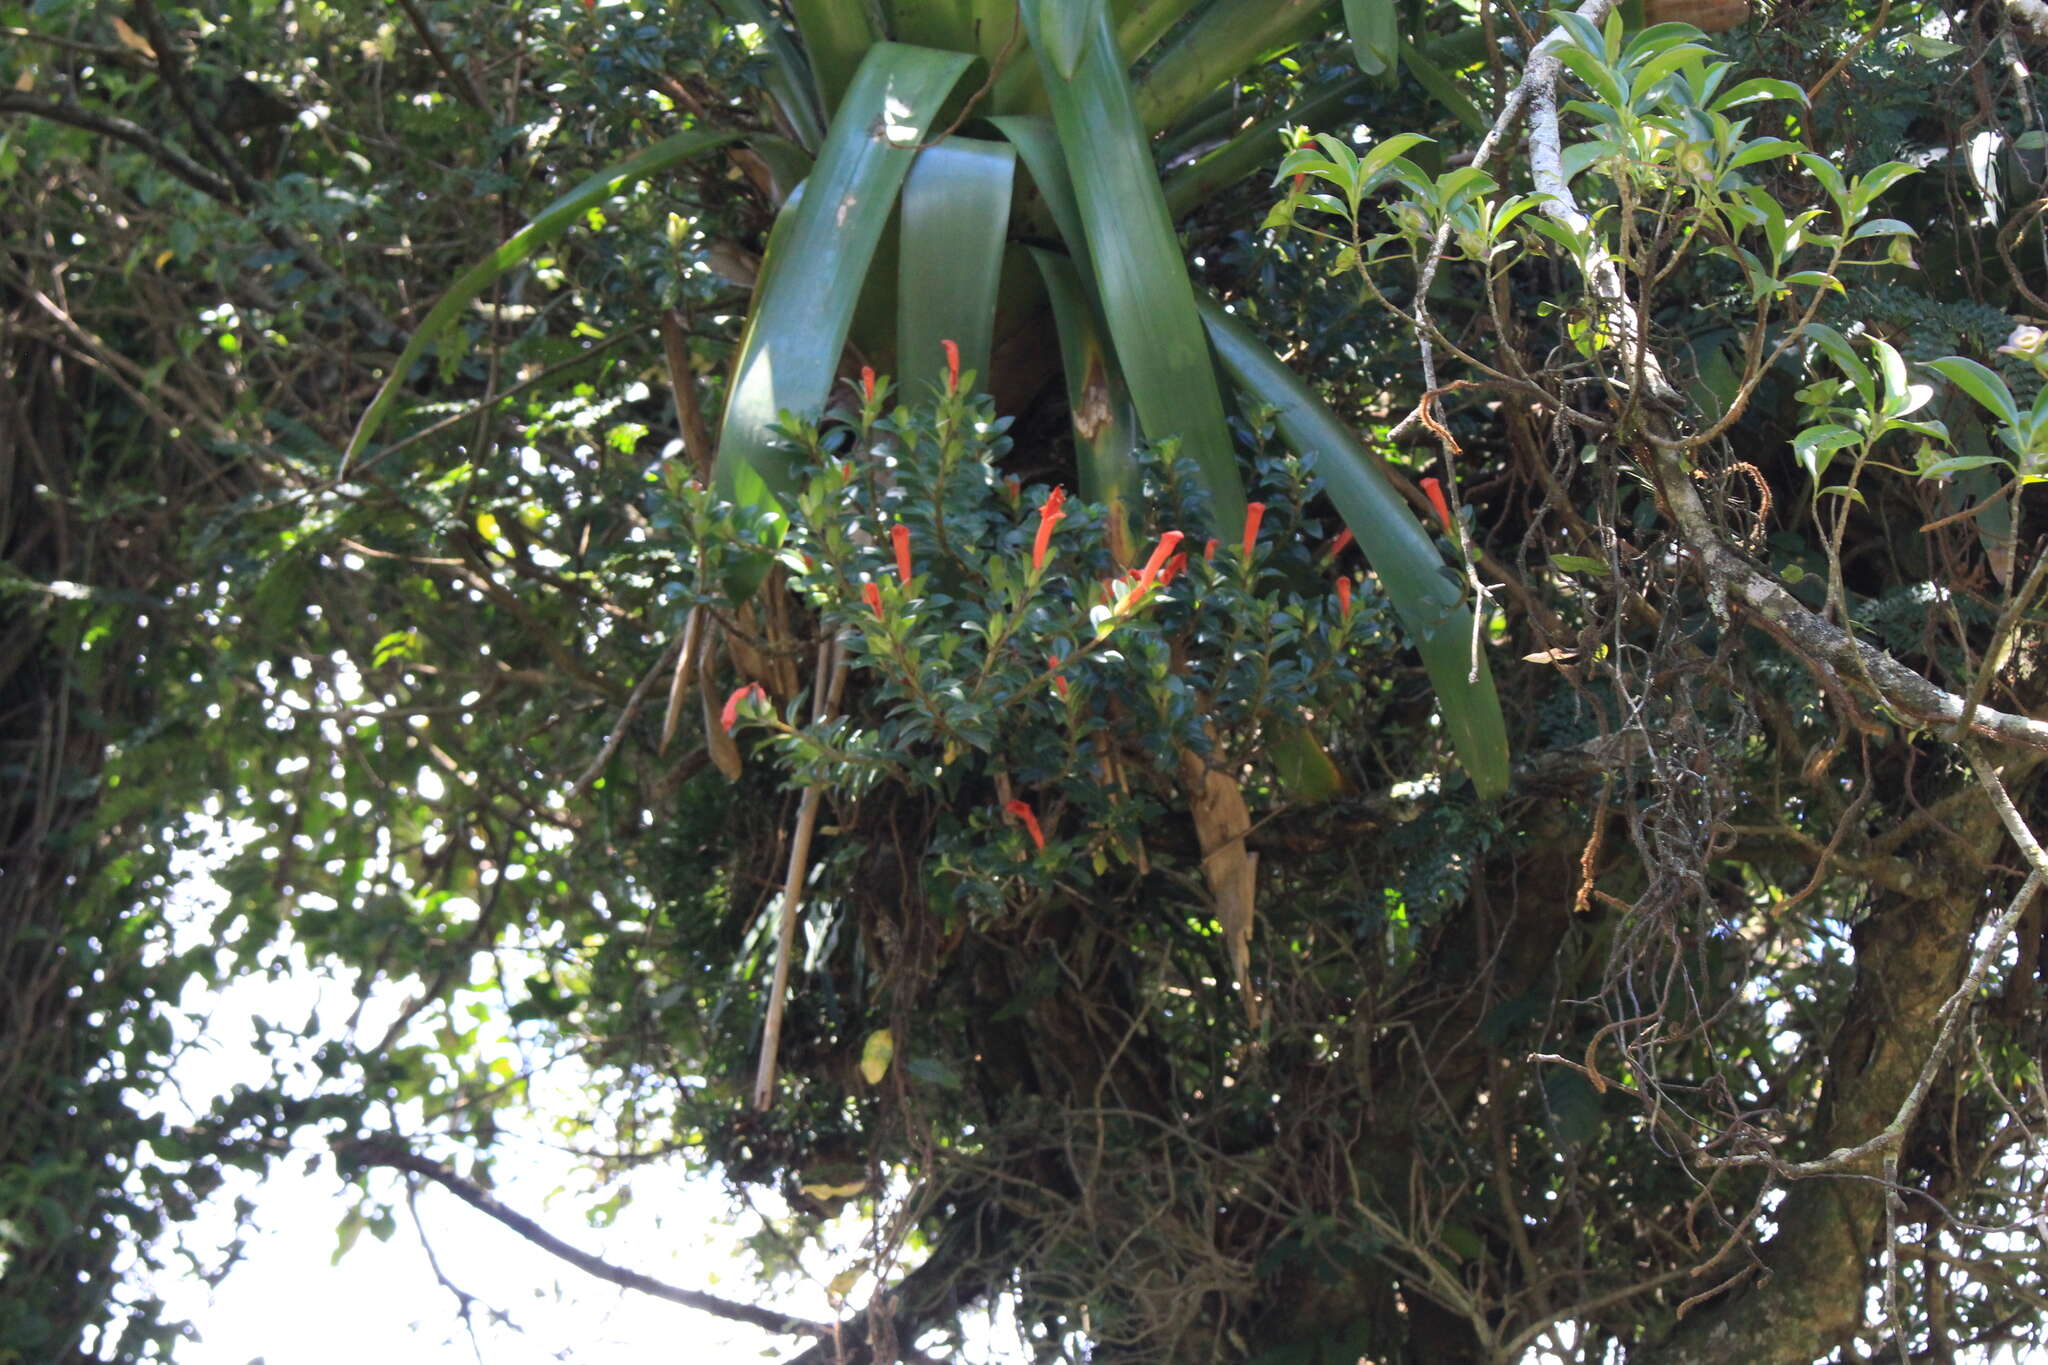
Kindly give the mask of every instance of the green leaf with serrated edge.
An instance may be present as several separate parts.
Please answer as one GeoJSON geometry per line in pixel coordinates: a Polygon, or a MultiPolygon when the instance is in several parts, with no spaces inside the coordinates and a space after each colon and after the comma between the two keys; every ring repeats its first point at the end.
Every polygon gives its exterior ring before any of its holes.
{"type": "Polygon", "coordinates": [[[2000,376],[1977,362],[1961,357],[1946,357],[1928,362],[1928,367],[1947,378],[1995,415],[2008,427],[2019,428],[2023,422],[2018,404],[2000,376]]]}
{"type": "Polygon", "coordinates": [[[1863,404],[1867,407],[1875,406],[1877,397],[1876,380],[1871,371],[1847,340],[1835,329],[1825,324],[1809,323],[1804,334],[1813,340],[1855,384],[1863,404]]]}
{"type": "Polygon", "coordinates": [[[1481,795],[1492,799],[1507,791],[1509,756],[1504,720],[1486,657],[1477,659],[1477,681],[1471,681],[1473,617],[1433,540],[1385,480],[1356,436],[1319,398],[1240,323],[1212,301],[1203,301],[1200,312],[1224,369],[1244,395],[1275,408],[1281,431],[1296,452],[1316,455],[1316,471],[1417,648],[1437,694],[1453,749],[1481,795]]]}
{"type": "Polygon", "coordinates": [[[1740,83],[1723,94],[1708,107],[1714,112],[1722,112],[1740,105],[1768,99],[1781,99],[1790,100],[1804,106],[1807,101],[1805,91],[1799,86],[1791,82],[1772,78],[1754,78],[1740,83]]]}
{"type": "Polygon", "coordinates": [[[883,42],[869,49],[829,129],[816,166],[770,247],[778,259],[764,262],[762,284],[742,338],[725,412],[714,474],[719,492],[733,498],[740,468],[754,469],[776,499],[796,488],[795,454],[780,448],[773,433],[784,412],[815,415],[827,397],[868,266],[916,151],[944,99],[973,59],[965,55],[883,42]]]}
{"type": "Polygon", "coordinates": [[[678,163],[741,140],[737,132],[688,131],[666,139],[590,177],[548,205],[493,252],[459,276],[416,329],[363,414],[345,450],[336,477],[341,479],[389,414],[414,364],[498,277],[527,261],[535,252],[584,218],[586,212],[627,186],[678,163]]]}
{"type": "Polygon", "coordinates": [[[901,195],[901,236],[896,349],[899,378],[910,384],[943,373],[942,340],[955,341],[963,369],[975,372],[987,388],[997,292],[1015,177],[1016,152],[1011,144],[953,137],[922,151],[907,177],[901,195]]]}
{"type": "Polygon", "coordinates": [[[1210,497],[1218,533],[1228,539],[1238,534],[1246,511],[1243,485],[1185,265],[1105,14],[1098,14],[1072,81],[1059,79],[1044,55],[1034,12],[1027,9],[1026,30],[1045,70],[1055,126],[1064,150],[1104,316],[1146,437],[1156,441],[1178,435],[1183,453],[1194,461],[1210,497]]]}
{"type": "Polygon", "coordinates": [[[1399,14],[1395,0],[1342,0],[1347,34],[1360,69],[1370,76],[1391,75],[1397,68],[1400,56],[1399,14]]]}

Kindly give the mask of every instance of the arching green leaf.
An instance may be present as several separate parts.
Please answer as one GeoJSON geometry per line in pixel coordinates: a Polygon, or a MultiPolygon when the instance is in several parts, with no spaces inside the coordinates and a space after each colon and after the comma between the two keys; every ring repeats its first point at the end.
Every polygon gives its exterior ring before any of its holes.
{"type": "Polygon", "coordinates": [[[1295,451],[1316,456],[1316,470],[1416,646],[1436,690],[1454,750],[1482,797],[1499,797],[1509,785],[1509,754],[1504,721],[1486,658],[1477,659],[1477,681],[1472,681],[1472,616],[1433,541],[1375,467],[1353,432],[1246,328],[1213,302],[1203,301],[1201,314],[1224,368],[1243,393],[1276,409],[1280,428],[1295,451]]]}
{"type": "Polygon", "coordinates": [[[770,434],[784,411],[814,413],[824,406],[864,277],[899,190],[940,106],[972,59],[965,55],[883,42],[870,49],[832,122],[817,164],[772,248],[778,259],[764,262],[762,283],[742,342],[724,417],[715,471],[720,491],[735,495],[738,469],[751,468],[759,474],[767,491],[780,498],[793,488],[796,475],[788,453],[777,448],[770,434]]]}
{"type": "Polygon", "coordinates": [[[1042,34],[1027,11],[1027,25],[1050,92],[1055,126],[1064,152],[1106,322],[1146,437],[1157,440],[1178,436],[1183,452],[1195,462],[1210,494],[1219,532],[1234,537],[1243,524],[1245,499],[1219,391],[1178,242],[1106,16],[1098,14],[1072,81],[1060,79],[1043,50],[1042,34]]]}
{"type": "Polygon", "coordinates": [[[897,342],[899,376],[906,383],[935,374],[941,369],[941,340],[951,339],[959,346],[962,366],[988,380],[995,305],[1015,174],[1016,151],[1010,144],[952,137],[920,153],[903,188],[897,342]]]}

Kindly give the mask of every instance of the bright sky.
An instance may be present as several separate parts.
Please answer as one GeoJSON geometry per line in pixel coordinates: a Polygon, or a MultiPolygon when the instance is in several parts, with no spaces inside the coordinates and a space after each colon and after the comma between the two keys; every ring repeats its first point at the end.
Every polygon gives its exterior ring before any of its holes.
{"type": "MultiPolygon", "coordinates": [[[[147,1285],[167,1302],[167,1317],[194,1322],[201,1338],[178,1352],[181,1365],[345,1365],[479,1359],[494,1365],[671,1357],[686,1342],[691,1365],[725,1365],[788,1357],[804,1345],[603,1283],[541,1250],[437,1186],[426,1185],[417,1203],[427,1245],[407,1212],[399,1175],[380,1171],[372,1188],[396,1209],[398,1226],[387,1242],[365,1232],[336,1264],[337,1226],[353,1204],[354,1189],[340,1180],[316,1139],[261,1180],[235,1173],[186,1230],[188,1245],[218,1248],[232,1237],[234,1197],[245,1195],[257,1208],[244,1259],[215,1290],[179,1262],[147,1285]],[[459,1316],[456,1296],[438,1281],[427,1247],[449,1280],[481,1301],[474,1308],[475,1342],[459,1316]]],[[[739,1244],[757,1220],[737,1221],[719,1184],[687,1175],[681,1163],[645,1167],[633,1182],[633,1198],[606,1229],[591,1228],[585,1211],[597,1201],[576,1159],[527,1130],[507,1126],[493,1174],[496,1197],[573,1245],[672,1284],[749,1301],[756,1292],[752,1263],[739,1244]]],[[[317,1012],[321,1036],[339,1036],[356,1002],[348,984],[312,973],[297,952],[278,980],[244,979],[221,993],[190,989],[174,1016],[187,1047],[174,1068],[176,1094],[139,1098],[185,1118],[237,1084],[267,1081],[271,1062],[256,1050],[255,1016],[295,1027],[317,1012]]],[[[866,1225],[849,1219],[842,1254],[806,1262],[811,1279],[778,1285],[775,1306],[821,1322],[835,1317],[823,1284],[860,1262],[857,1242],[866,1225]]],[[[172,914],[184,934],[200,932],[227,897],[192,859],[172,914]]],[[[374,995],[356,1036],[380,1038],[406,991],[398,986],[374,995]]],[[[854,1303],[864,1302],[871,1284],[863,1278],[851,1291],[854,1303]]]]}

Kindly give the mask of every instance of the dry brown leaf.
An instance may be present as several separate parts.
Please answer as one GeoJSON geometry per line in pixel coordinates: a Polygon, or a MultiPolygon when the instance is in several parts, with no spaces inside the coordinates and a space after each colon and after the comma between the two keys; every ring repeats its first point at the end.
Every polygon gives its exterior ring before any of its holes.
{"type": "Polygon", "coordinates": [[[156,54],[150,42],[117,15],[110,22],[116,37],[122,46],[151,61],[156,60],[156,54]]]}
{"type": "Polygon", "coordinates": [[[1257,1000],[1250,977],[1249,942],[1255,922],[1257,855],[1247,849],[1244,841],[1252,823],[1239,786],[1227,773],[1210,766],[1199,754],[1183,749],[1180,760],[1183,781],[1189,792],[1190,810],[1203,856],[1202,867],[1224,931],[1234,979],[1242,998],[1249,1023],[1256,1029],[1259,1019],[1257,1000]]]}
{"type": "MultiPolygon", "coordinates": [[[[722,703],[715,693],[715,680],[716,643],[707,642],[697,675],[707,749],[714,764],[728,780],[737,781],[743,773],[743,761],[735,740],[725,729],[721,719],[722,703]]],[[[705,631],[708,642],[711,633],[705,631]]]]}

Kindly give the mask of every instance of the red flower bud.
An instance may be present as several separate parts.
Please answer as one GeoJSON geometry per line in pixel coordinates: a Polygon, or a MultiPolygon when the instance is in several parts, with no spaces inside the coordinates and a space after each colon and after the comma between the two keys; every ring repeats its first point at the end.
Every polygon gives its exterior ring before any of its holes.
{"type": "Polygon", "coordinates": [[[891,529],[891,537],[893,542],[896,564],[900,582],[906,586],[910,584],[912,576],[909,527],[897,522],[891,529]]]}
{"type": "Polygon", "coordinates": [[[1336,583],[1336,593],[1338,600],[1341,619],[1348,621],[1352,611],[1352,581],[1349,575],[1339,577],[1336,583]]]}
{"type": "Polygon", "coordinates": [[[764,689],[757,683],[750,683],[735,690],[728,698],[721,711],[721,723],[726,732],[730,733],[736,728],[740,705],[751,698],[755,702],[765,703],[767,699],[764,689]]]}
{"type": "Polygon", "coordinates": [[[872,404],[876,394],[876,375],[874,369],[869,366],[863,366],[861,370],[861,379],[863,398],[866,403],[872,404]]]}
{"type": "Polygon", "coordinates": [[[1135,588],[1141,592],[1155,583],[1159,574],[1185,535],[1177,530],[1164,533],[1146,564],[1135,576],[1135,588]]]}
{"type": "Polygon", "coordinates": [[[941,341],[946,357],[949,393],[957,392],[959,386],[961,365],[959,350],[955,341],[948,339],[941,341]]]}
{"type": "Polygon", "coordinates": [[[1187,553],[1183,551],[1178,553],[1165,564],[1159,580],[1159,586],[1163,588],[1171,583],[1178,573],[1185,569],[1187,562],[1187,553]]]}
{"type": "Polygon", "coordinates": [[[1212,537],[1207,540],[1204,547],[1203,556],[1206,562],[1213,562],[1219,543],[1217,539],[1212,537]]]}
{"type": "Polygon", "coordinates": [[[1252,556],[1258,532],[1265,510],[1265,504],[1261,502],[1252,502],[1247,505],[1242,544],[1242,555],[1248,561],[1252,556]]]}
{"type": "Polygon", "coordinates": [[[1022,800],[1010,800],[1005,804],[1004,811],[1022,821],[1038,850],[1043,851],[1046,842],[1034,812],[1029,804],[1022,800]]]}
{"type": "Polygon", "coordinates": [[[1420,486],[1438,515],[1447,533],[1454,529],[1453,517],[1439,481],[1433,477],[1426,477],[1419,480],[1420,486]]]}
{"type": "Polygon", "coordinates": [[[1034,539],[1031,564],[1034,573],[1042,570],[1049,548],[1052,532],[1057,522],[1063,518],[1063,506],[1066,496],[1063,488],[1054,487],[1048,494],[1041,508],[1039,525],[1034,539]]]}
{"type": "MultiPolygon", "coordinates": [[[[1055,671],[1052,675],[1052,682],[1059,695],[1064,699],[1068,696],[1068,684],[1062,673],[1055,671]]],[[[1061,659],[1055,655],[1047,655],[1048,666],[1055,670],[1061,666],[1061,659]]]]}
{"type": "Polygon", "coordinates": [[[881,595],[877,584],[871,581],[863,585],[862,594],[864,599],[873,611],[878,620],[884,619],[884,613],[881,595]]]}
{"type": "Polygon", "coordinates": [[[1354,538],[1351,530],[1347,528],[1341,531],[1328,545],[1323,552],[1323,557],[1333,560],[1338,556],[1352,543],[1354,538]]]}

